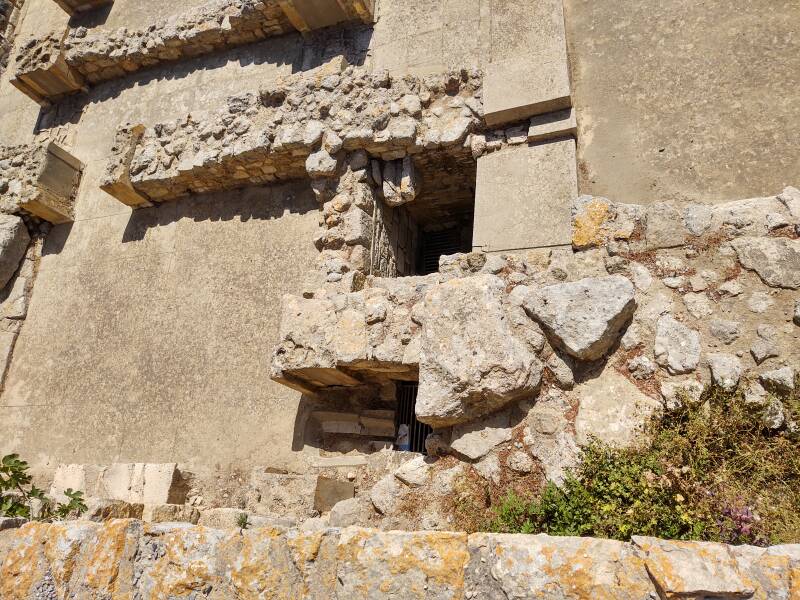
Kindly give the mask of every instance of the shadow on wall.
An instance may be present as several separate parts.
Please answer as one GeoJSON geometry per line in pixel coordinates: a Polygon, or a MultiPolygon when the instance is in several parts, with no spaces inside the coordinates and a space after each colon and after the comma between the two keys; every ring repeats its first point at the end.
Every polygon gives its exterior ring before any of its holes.
{"type": "MultiPolygon", "coordinates": [[[[183,199],[133,211],[124,230],[121,243],[144,240],[149,230],[167,225],[183,219],[190,219],[195,222],[212,221],[231,221],[235,219],[245,222],[252,220],[274,220],[290,214],[305,214],[319,209],[309,184],[305,180],[271,186],[257,187],[190,196],[183,199]]],[[[46,239],[42,255],[59,254],[69,238],[73,223],[53,227],[46,239]]]]}
{"type": "MultiPolygon", "coordinates": [[[[289,66],[292,73],[311,70],[322,65],[338,56],[344,56],[348,63],[355,66],[364,65],[372,37],[372,27],[348,25],[332,27],[302,36],[298,33],[270,38],[260,42],[217,53],[165,64],[133,74],[124,78],[101,83],[91,89],[88,94],[69,97],[55,106],[41,109],[34,133],[71,123],[77,124],[86,105],[102,103],[116,98],[125,90],[136,87],[143,87],[158,81],[175,81],[183,79],[199,71],[210,72],[226,68],[232,62],[238,63],[238,68],[268,64],[279,68],[289,66]]],[[[257,85],[248,74],[247,83],[240,88],[232,85],[226,92],[225,97],[248,91],[257,92],[257,85]]],[[[218,86],[227,87],[223,81],[218,86]]],[[[122,122],[110,124],[117,127],[122,122]]]]}

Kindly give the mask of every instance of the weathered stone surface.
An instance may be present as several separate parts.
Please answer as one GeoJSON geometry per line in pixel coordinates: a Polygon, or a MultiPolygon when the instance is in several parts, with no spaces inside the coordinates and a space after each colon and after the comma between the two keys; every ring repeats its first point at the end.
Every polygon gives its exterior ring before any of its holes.
{"type": "Polygon", "coordinates": [[[750,598],[755,592],[754,584],[746,573],[742,573],[727,548],[721,545],[699,542],[688,542],[666,541],[650,538],[634,536],[633,543],[641,551],[641,555],[648,571],[658,588],[661,596],[667,599],[693,597],[750,598]]]}
{"type": "Polygon", "coordinates": [[[784,392],[791,392],[795,387],[795,370],[790,366],[786,366],[781,368],[762,373],[759,377],[762,384],[767,387],[776,390],[784,392]]]}
{"type": "Polygon", "coordinates": [[[329,523],[331,527],[348,527],[358,525],[362,520],[364,511],[362,503],[359,498],[349,498],[351,499],[342,500],[336,503],[331,509],[329,517],[329,523]]]}
{"type": "Polygon", "coordinates": [[[83,519],[100,522],[112,519],[142,519],[143,515],[143,504],[133,504],[120,500],[115,500],[96,498],[89,498],[86,500],[87,510],[80,516],[83,519]]]}
{"type": "Polygon", "coordinates": [[[634,384],[611,368],[606,368],[598,377],[589,380],[576,387],[573,393],[578,397],[579,407],[575,422],[575,428],[578,443],[585,446],[595,440],[605,443],[624,447],[636,445],[644,441],[644,429],[651,416],[661,407],[661,403],[640,391],[634,384]]]}
{"type": "Polygon", "coordinates": [[[681,381],[669,380],[662,382],[660,390],[665,403],[665,407],[669,410],[674,410],[680,408],[686,404],[693,405],[698,403],[704,390],[704,386],[699,381],[692,379],[681,381]]]}
{"type": "Polygon", "coordinates": [[[736,389],[743,372],[743,368],[740,360],[736,357],[732,355],[724,353],[713,353],[708,356],[708,362],[714,384],[726,391],[732,391],[736,389]]]}
{"type": "Polygon", "coordinates": [[[145,504],[143,508],[142,517],[143,522],[155,523],[178,522],[183,522],[197,524],[200,518],[200,513],[198,509],[189,505],[183,504],[145,504]]]}
{"type": "Polygon", "coordinates": [[[0,215],[0,289],[6,285],[18,268],[21,260],[24,256],[30,239],[27,229],[21,218],[13,215],[0,215]]]}
{"type": "Polygon", "coordinates": [[[574,282],[550,286],[534,291],[525,299],[524,305],[527,312],[542,325],[552,341],[571,355],[583,360],[595,360],[600,358],[616,343],[624,327],[630,320],[636,307],[633,284],[625,277],[617,275],[601,278],[588,278],[574,282]]]}
{"type": "Polygon", "coordinates": [[[563,537],[484,534],[476,534],[469,537],[470,560],[466,570],[467,597],[491,600],[549,598],[577,599],[582,598],[607,598],[639,600],[653,597],[654,591],[643,562],[630,544],[609,540],[563,537]]]}
{"type": "Polygon", "coordinates": [[[573,407],[563,393],[551,389],[539,397],[527,413],[524,443],[529,447],[532,454],[540,463],[546,479],[559,485],[563,483],[569,469],[576,467],[580,458],[580,449],[576,442],[573,424],[570,419],[573,407]]]}
{"type": "Polygon", "coordinates": [[[471,460],[476,460],[484,456],[498,445],[510,440],[512,435],[509,419],[509,411],[503,411],[470,423],[453,427],[450,446],[453,450],[471,460]]]}
{"type": "Polygon", "coordinates": [[[666,314],[660,317],[657,323],[654,351],[656,361],[671,374],[679,374],[688,373],[695,370],[699,362],[701,350],[700,341],[700,334],[696,331],[690,329],[670,315],[666,314]]]}
{"type": "Polygon", "coordinates": [[[493,275],[479,275],[474,277],[447,281],[432,289],[425,297],[424,306],[426,316],[422,329],[420,364],[420,385],[416,408],[417,417],[424,422],[436,426],[446,426],[468,421],[495,411],[510,402],[534,391],[539,384],[543,367],[530,344],[522,335],[516,334],[508,317],[508,309],[504,304],[504,281],[493,275]]]}
{"type": "Polygon", "coordinates": [[[191,595],[198,590],[210,589],[219,600],[247,597],[365,599],[464,599],[605,598],[640,600],[659,598],[791,598],[797,591],[797,570],[800,565],[800,547],[791,545],[762,548],[693,542],[681,542],[635,537],[632,543],[590,538],[432,532],[382,532],[358,527],[298,529],[272,525],[241,531],[237,528],[216,529],[185,524],[145,524],[132,520],[113,520],[103,524],[81,521],[48,524],[34,522],[0,533],[0,545],[5,558],[0,565],[0,593],[5,600],[24,600],[41,597],[136,597],[144,600],[191,595]]]}
{"type": "Polygon", "coordinates": [[[400,481],[406,485],[412,487],[417,487],[425,485],[431,477],[431,464],[430,460],[423,456],[419,456],[406,462],[394,471],[394,476],[400,481]]]}
{"type": "Polygon", "coordinates": [[[399,500],[399,495],[402,489],[402,485],[394,474],[390,474],[378,481],[370,490],[370,499],[376,511],[382,514],[388,514],[393,510],[399,500]]]}
{"type": "Polygon", "coordinates": [[[795,289],[800,288],[800,242],[783,238],[758,238],[746,237],[735,240],[731,243],[736,252],[740,262],[745,268],[755,271],[768,286],[795,289]]]}

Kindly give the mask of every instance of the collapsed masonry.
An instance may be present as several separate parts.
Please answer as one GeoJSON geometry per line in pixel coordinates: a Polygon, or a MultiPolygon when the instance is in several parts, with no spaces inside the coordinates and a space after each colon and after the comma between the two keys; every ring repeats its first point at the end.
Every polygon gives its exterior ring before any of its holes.
{"type": "Polygon", "coordinates": [[[23,0],[4,0],[0,5],[0,74],[4,71],[7,66],[12,46],[14,34],[21,10],[23,4],[23,0]]]}

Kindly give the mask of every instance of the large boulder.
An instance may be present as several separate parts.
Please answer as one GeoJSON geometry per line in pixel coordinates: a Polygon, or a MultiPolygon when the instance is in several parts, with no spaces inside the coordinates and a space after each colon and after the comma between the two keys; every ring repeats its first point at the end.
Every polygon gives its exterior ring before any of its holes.
{"type": "Polygon", "coordinates": [[[747,269],[755,271],[768,286],[795,289],[800,288],[800,241],[779,237],[743,237],[731,242],[741,264],[747,269]]]}
{"type": "Polygon", "coordinates": [[[0,288],[4,287],[15,273],[25,253],[30,240],[26,226],[21,218],[13,215],[0,215],[0,288]]]}
{"type": "Polygon", "coordinates": [[[545,330],[553,342],[574,357],[584,360],[595,360],[601,358],[616,342],[625,326],[630,320],[636,307],[633,284],[624,276],[614,275],[600,278],[588,278],[573,282],[544,287],[529,294],[524,303],[525,309],[545,330]]]}
{"type": "Polygon", "coordinates": [[[509,317],[510,307],[505,304],[505,282],[495,275],[480,275],[474,277],[450,280],[433,288],[425,297],[420,357],[420,382],[416,411],[419,420],[437,427],[456,425],[493,412],[511,402],[533,393],[539,385],[543,366],[530,342],[516,328],[509,317]]]}

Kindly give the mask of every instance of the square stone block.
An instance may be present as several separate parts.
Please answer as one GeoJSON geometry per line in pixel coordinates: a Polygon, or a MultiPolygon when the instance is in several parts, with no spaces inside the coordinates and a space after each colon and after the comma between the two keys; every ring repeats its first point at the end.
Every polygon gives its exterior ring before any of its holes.
{"type": "Polygon", "coordinates": [[[355,489],[353,482],[345,482],[321,476],[317,480],[314,498],[314,509],[320,512],[327,512],[338,502],[344,500],[349,499],[354,497],[355,489]]]}
{"type": "Polygon", "coordinates": [[[577,122],[574,107],[562,110],[536,116],[531,118],[528,133],[528,142],[541,142],[556,138],[571,136],[576,137],[577,133],[577,122]]]}
{"type": "Polygon", "coordinates": [[[575,149],[575,139],[566,138],[538,144],[514,146],[481,157],[478,162],[473,243],[474,249],[492,252],[516,250],[570,244],[570,204],[578,194],[575,149]]]}

